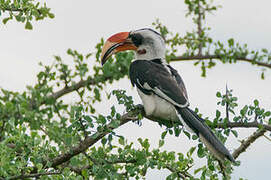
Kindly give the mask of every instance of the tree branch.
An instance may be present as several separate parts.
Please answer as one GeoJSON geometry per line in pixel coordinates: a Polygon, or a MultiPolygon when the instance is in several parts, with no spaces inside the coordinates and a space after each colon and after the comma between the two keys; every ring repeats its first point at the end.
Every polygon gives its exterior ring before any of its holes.
{"type": "Polygon", "coordinates": [[[270,125],[262,124],[254,121],[252,122],[227,122],[227,124],[221,123],[217,123],[217,125],[212,126],[215,128],[258,128],[262,127],[264,130],[271,131],[271,127],[270,125]]]}
{"type": "MultiPolygon", "coordinates": [[[[107,130],[95,133],[91,136],[86,137],[81,143],[76,146],[73,147],[68,151],[60,155],[52,160],[52,166],[50,166],[55,168],[55,167],[64,163],[70,160],[72,157],[85,151],[94,144],[106,135],[112,130],[117,128],[123,125],[132,120],[138,120],[138,115],[141,114],[148,119],[157,122],[165,124],[170,123],[168,124],[172,124],[172,121],[166,120],[157,120],[156,118],[152,117],[147,117],[145,114],[143,106],[138,106],[136,110],[133,110],[125,114],[121,117],[119,126],[115,127],[113,127],[113,121],[108,124],[104,129],[108,129],[107,130]]],[[[271,131],[271,126],[258,123],[259,122],[250,122],[246,123],[240,122],[229,122],[226,124],[223,123],[219,123],[213,127],[216,128],[257,128],[262,127],[266,132],[266,130],[271,131]]],[[[45,161],[44,164],[46,164],[45,161]]]]}
{"type": "MultiPolygon", "coordinates": [[[[100,82],[91,77],[87,77],[89,78],[86,80],[81,80],[78,82],[70,86],[66,86],[63,88],[53,93],[49,96],[47,97],[50,98],[57,99],[65,95],[74,91],[76,91],[80,89],[81,88],[86,87],[92,85],[98,85],[100,82]]],[[[104,82],[111,80],[113,80],[113,76],[109,76],[105,77],[102,78],[104,78],[103,81],[104,82]]],[[[46,103],[44,102],[40,103],[42,104],[46,103]]]]}
{"type": "MultiPolygon", "coordinates": [[[[52,164],[51,166],[55,168],[55,167],[64,163],[68,161],[74,156],[79,154],[85,151],[94,144],[106,135],[112,131],[112,130],[117,128],[132,120],[138,119],[136,114],[135,113],[136,110],[132,111],[131,111],[123,115],[120,119],[120,124],[116,127],[114,126],[115,122],[111,121],[108,125],[106,125],[103,131],[94,133],[93,135],[87,137],[81,142],[76,146],[72,147],[71,149],[64,153],[58,156],[52,160],[52,164]]],[[[43,163],[46,164],[46,162],[43,163]]]]}
{"type": "Polygon", "coordinates": [[[24,10],[25,9],[15,8],[6,7],[1,9],[3,11],[17,12],[23,12],[24,10]]]}
{"type": "Polygon", "coordinates": [[[54,175],[61,174],[61,172],[46,172],[44,173],[28,174],[24,174],[17,176],[8,177],[7,180],[14,180],[19,179],[34,178],[40,178],[38,177],[43,176],[54,175]]]}
{"type": "MultiPolygon", "coordinates": [[[[109,161],[105,159],[106,163],[111,164],[123,164],[123,163],[127,164],[131,163],[135,163],[137,162],[136,159],[126,160],[117,159],[113,161],[109,161]]],[[[92,167],[93,166],[89,164],[81,167],[78,167],[68,166],[71,170],[78,174],[81,174],[82,170],[87,169],[91,169],[92,167]]],[[[90,158],[91,161],[95,164],[101,164],[101,165],[104,163],[99,163],[96,159],[90,158]]]]}
{"type": "MultiPolygon", "coordinates": [[[[30,8],[21,8],[7,7],[2,7],[4,8],[0,8],[2,11],[18,12],[25,12],[31,10],[30,8]]],[[[36,9],[40,16],[42,13],[40,9],[36,9]]]]}
{"type": "MultiPolygon", "coordinates": [[[[188,61],[201,60],[218,59],[222,59],[222,56],[220,55],[202,55],[198,56],[199,55],[195,56],[179,56],[171,58],[170,61],[188,61]]],[[[271,68],[271,64],[261,62],[253,60],[253,59],[248,58],[240,56],[236,56],[238,57],[233,57],[238,61],[249,62],[249,63],[268,68],[271,68]]]]}
{"type": "Polygon", "coordinates": [[[232,153],[234,154],[232,154],[235,159],[239,157],[238,156],[242,153],[245,152],[248,147],[260,137],[263,136],[266,131],[267,130],[262,129],[260,130],[255,131],[252,135],[247,138],[247,140],[243,140],[241,141],[241,145],[232,153]]]}
{"type": "Polygon", "coordinates": [[[75,84],[71,86],[67,86],[60,90],[56,92],[49,96],[49,98],[52,98],[57,99],[67,94],[77,90],[83,87],[86,87],[90,85],[96,85],[97,81],[96,83],[95,80],[91,78],[90,78],[86,80],[81,80],[75,84]]]}
{"type": "MultiPolygon", "coordinates": [[[[173,173],[176,173],[177,174],[179,178],[185,179],[189,178],[193,178],[191,175],[186,172],[182,171],[180,171],[174,168],[169,166],[170,165],[166,165],[166,167],[164,167],[173,173]]],[[[190,165],[188,169],[192,167],[190,165]]]]}

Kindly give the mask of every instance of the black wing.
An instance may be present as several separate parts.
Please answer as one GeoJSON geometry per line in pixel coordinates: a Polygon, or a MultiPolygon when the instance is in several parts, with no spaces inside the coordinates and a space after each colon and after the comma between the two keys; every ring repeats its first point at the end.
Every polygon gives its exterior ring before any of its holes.
{"type": "Polygon", "coordinates": [[[181,107],[185,107],[189,105],[186,91],[181,78],[178,74],[176,70],[171,67],[167,65],[162,65],[164,64],[145,60],[137,60],[131,63],[130,70],[130,78],[133,86],[136,85],[143,93],[148,94],[154,93],[155,94],[168,101],[176,106],[181,107]]]}

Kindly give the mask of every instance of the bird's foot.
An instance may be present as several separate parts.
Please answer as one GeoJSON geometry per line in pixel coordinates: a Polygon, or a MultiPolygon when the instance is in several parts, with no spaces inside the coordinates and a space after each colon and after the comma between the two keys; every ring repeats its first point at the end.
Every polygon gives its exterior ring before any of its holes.
{"type": "Polygon", "coordinates": [[[141,126],[142,124],[141,120],[142,118],[142,114],[146,113],[145,112],[144,110],[144,106],[142,104],[138,104],[134,106],[132,110],[133,112],[134,113],[138,115],[138,120],[134,120],[131,122],[135,122],[137,125],[141,126]]]}
{"type": "Polygon", "coordinates": [[[139,110],[144,111],[144,106],[142,104],[138,104],[134,106],[135,111],[136,110],[139,110]]]}

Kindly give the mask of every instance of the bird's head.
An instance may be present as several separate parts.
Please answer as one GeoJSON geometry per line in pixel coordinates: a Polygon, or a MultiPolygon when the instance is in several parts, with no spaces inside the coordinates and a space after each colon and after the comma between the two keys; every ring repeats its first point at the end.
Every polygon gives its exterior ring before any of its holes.
{"type": "Polygon", "coordinates": [[[102,56],[101,54],[102,64],[106,62],[109,57],[118,52],[128,50],[133,50],[135,51],[136,59],[140,59],[149,60],[153,59],[158,58],[164,59],[165,55],[165,42],[162,36],[157,32],[151,29],[145,28],[144,29],[140,29],[135,31],[127,32],[122,32],[112,35],[105,43],[102,50],[102,56]]]}

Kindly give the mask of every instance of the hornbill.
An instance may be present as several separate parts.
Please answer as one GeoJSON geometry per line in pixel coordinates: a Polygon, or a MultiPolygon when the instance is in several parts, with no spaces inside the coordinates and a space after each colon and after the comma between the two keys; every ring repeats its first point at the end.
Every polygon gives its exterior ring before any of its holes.
{"type": "Polygon", "coordinates": [[[157,32],[148,28],[141,29],[129,32],[120,32],[110,37],[105,43],[103,47],[101,56],[102,60],[102,66],[110,56],[118,52],[128,50],[135,50],[135,60],[131,63],[129,73],[131,82],[133,86],[136,86],[139,96],[141,97],[146,115],[163,119],[166,119],[174,121],[178,120],[184,125],[187,130],[196,134],[205,145],[207,148],[218,160],[223,162],[225,158],[233,162],[235,161],[233,157],[227,149],[214,134],[211,130],[205,123],[203,119],[197,115],[194,111],[189,108],[189,103],[186,89],[182,79],[176,70],[168,64],[165,59],[165,52],[166,50],[164,38],[157,32]]]}

